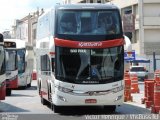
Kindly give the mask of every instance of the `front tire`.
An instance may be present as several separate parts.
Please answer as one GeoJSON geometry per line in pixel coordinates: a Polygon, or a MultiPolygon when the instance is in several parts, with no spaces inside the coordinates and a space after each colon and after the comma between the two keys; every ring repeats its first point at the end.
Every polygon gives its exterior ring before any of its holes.
{"type": "Polygon", "coordinates": [[[11,96],[11,89],[6,89],[6,94],[7,96],[11,96]]]}
{"type": "Polygon", "coordinates": [[[29,89],[31,87],[31,83],[30,82],[27,86],[29,89]]]}
{"type": "Polygon", "coordinates": [[[41,98],[41,102],[43,105],[47,105],[47,101],[42,97],[41,98]]]}

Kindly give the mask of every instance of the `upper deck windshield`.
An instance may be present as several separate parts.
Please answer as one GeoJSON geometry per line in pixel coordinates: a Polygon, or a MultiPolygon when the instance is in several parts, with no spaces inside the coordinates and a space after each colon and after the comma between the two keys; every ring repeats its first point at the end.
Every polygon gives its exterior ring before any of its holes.
{"type": "Polygon", "coordinates": [[[4,47],[0,45],[0,75],[4,74],[5,72],[5,64],[4,59],[5,61],[4,52],[4,47]]]}
{"type": "Polygon", "coordinates": [[[26,50],[24,49],[20,49],[16,51],[18,52],[17,53],[19,57],[18,64],[18,73],[21,74],[19,73],[24,73],[25,71],[25,54],[26,50]]]}
{"type": "Polygon", "coordinates": [[[6,52],[8,52],[9,57],[7,61],[6,62],[6,71],[13,71],[17,69],[16,65],[17,66],[16,64],[17,56],[17,55],[15,50],[6,50],[6,52]]]}
{"type": "Polygon", "coordinates": [[[67,36],[70,38],[72,36],[76,37],[76,35],[81,35],[82,37],[87,35],[92,36],[98,35],[102,37],[103,35],[103,39],[107,37],[106,36],[120,35],[122,32],[121,27],[121,23],[119,12],[116,10],[82,10],[59,10],[58,13],[58,20],[57,33],[60,38],[64,36],[67,37],[67,36]]]}

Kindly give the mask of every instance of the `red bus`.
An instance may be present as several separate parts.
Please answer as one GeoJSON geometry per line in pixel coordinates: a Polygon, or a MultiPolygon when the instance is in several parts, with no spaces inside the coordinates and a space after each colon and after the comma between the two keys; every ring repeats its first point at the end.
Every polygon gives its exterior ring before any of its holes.
{"type": "Polygon", "coordinates": [[[16,48],[16,43],[11,39],[4,39],[4,45],[6,54],[8,54],[8,60],[6,60],[6,67],[5,65],[6,69],[6,95],[8,96],[12,95],[11,94],[12,89],[18,88],[18,68],[17,66],[18,60],[16,48]]]}
{"type": "Polygon", "coordinates": [[[0,100],[5,100],[6,92],[6,82],[5,67],[5,56],[4,43],[3,36],[4,35],[0,34],[0,100]]]}

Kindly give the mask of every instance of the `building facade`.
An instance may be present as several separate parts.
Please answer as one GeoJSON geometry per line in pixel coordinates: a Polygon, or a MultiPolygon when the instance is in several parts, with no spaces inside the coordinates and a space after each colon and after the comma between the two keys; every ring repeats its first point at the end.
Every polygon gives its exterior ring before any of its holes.
{"type": "Polygon", "coordinates": [[[13,26],[12,27],[13,30],[12,31],[14,38],[19,39],[26,41],[29,45],[31,45],[35,46],[36,42],[35,44],[36,36],[36,30],[38,17],[44,13],[43,9],[39,10],[41,11],[37,10],[36,12],[30,13],[28,15],[23,18],[19,20],[15,20],[15,25],[13,26]]]}
{"type": "MultiPolygon", "coordinates": [[[[113,3],[120,7],[122,16],[125,14],[133,14],[135,17],[135,31],[131,33],[130,34],[132,45],[132,49],[136,51],[137,56],[144,57],[148,59],[150,59],[150,64],[145,66],[148,67],[149,71],[153,73],[154,69],[160,69],[160,47],[160,0],[118,0],[113,0],[112,3],[113,3]],[[153,53],[157,54],[156,55],[154,60],[153,57],[154,57],[153,53]]],[[[127,33],[126,33],[126,34],[130,35],[127,33]]]]}

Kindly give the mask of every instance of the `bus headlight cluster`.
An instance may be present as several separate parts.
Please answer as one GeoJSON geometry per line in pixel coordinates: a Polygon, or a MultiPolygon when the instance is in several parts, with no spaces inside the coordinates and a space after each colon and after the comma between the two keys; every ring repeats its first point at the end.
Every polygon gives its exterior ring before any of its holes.
{"type": "Polygon", "coordinates": [[[112,92],[116,93],[123,90],[123,84],[122,86],[114,88],[113,90],[112,88],[112,92]]]}
{"type": "Polygon", "coordinates": [[[60,100],[66,102],[68,101],[62,96],[57,95],[60,100]]]}
{"type": "Polygon", "coordinates": [[[59,86],[58,85],[58,90],[65,93],[69,93],[73,91],[73,90],[59,86]]]}

